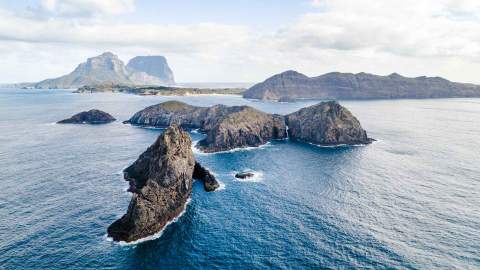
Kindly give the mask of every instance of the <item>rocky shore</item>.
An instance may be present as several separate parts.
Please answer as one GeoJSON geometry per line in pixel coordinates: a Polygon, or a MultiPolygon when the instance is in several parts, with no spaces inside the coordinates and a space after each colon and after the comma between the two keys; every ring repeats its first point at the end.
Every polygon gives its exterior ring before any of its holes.
{"type": "Polygon", "coordinates": [[[116,120],[116,119],[109,114],[100,110],[92,109],[92,110],[81,112],[72,116],[72,117],[56,122],[59,124],[104,124],[112,122],[116,120]]]}
{"type": "Polygon", "coordinates": [[[243,88],[193,88],[185,87],[163,86],[146,86],[127,84],[104,83],[102,84],[92,84],[83,86],[74,91],[74,93],[104,93],[108,92],[117,93],[122,93],[146,96],[154,95],[159,96],[177,96],[200,95],[212,95],[216,94],[231,95],[240,95],[246,90],[243,88]]]}

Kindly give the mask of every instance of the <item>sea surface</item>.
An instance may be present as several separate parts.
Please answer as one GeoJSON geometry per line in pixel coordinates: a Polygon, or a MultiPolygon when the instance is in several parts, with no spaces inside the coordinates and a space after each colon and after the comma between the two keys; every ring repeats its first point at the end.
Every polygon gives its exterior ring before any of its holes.
{"type": "MultiPolygon", "coordinates": [[[[3,89],[0,95],[0,269],[325,269],[480,269],[480,99],[395,100],[391,101],[348,101],[340,102],[359,118],[363,126],[377,142],[367,146],[357,147],[325,148],[286,140],[272,142],[260,148],[213,154],[196,153],[196,158],[213,171],[224,186],[220,191],[205,193],[200,182],[195,182],[191,201],[183,215],[164,230],[160,238],[132,245],[121,245],[106,239],[106,227],[126,212],[131,195],[126,192],[128,185],[122,178],[122,169],[129,165],[155,140],[162,130],[133,127],[121,123],[138,110],[166,100],[176,99],[195,105],[211,105],[220,103],[230,105],[247,104],[268,112],[285,114],[317,102],[279,103],[251,101],[234,96],[145,97],[125,94],[74,94],[64,90],[29,90],[3,89]],[[106,125],[58,125],[53,123],[79,112],[94,108],[110,112],[119,121],[106,125]],[[258,176],[248,181],[235,180],[234,173],[243,170],[254,170],[258,176]]],[[[192,140],[200,140],[203,135],[191,131],[192,140]]]]}

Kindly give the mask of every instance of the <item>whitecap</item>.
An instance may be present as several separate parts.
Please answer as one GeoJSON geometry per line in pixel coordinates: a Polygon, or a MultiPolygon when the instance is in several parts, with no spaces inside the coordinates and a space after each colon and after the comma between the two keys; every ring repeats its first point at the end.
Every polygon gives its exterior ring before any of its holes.
{"type": "Polygon", "coordinates": [[[262,145],[258,146],[241,147],[223,151],[214,152],[210,153],[204,152],[197,148],[196,145],[199,142],[197,141],[196,141],[192,143],[192,150],[195,154],[204,155],[220,154],[229,153],[240,152],[247,151],[251,151],[255,150],[264,149],[273,146],[270,141],[262,145]]]}
{"type": "Polygon", "coordinates": [[[216,192],[220,191],[225,190],[226,186],[226,184],[218,180],[219,186],[214,192],[216,192]]]}
{"type": "Polygon", "coordinates": [[[109,242],[112,242],[121,246],[134,246],[140,243],[153,240],[160,238],[163,234],[166,228],[173,223],[177,222],[180,218],[182,216],[186,213],[187,207],[191,201],[190,197],[186,202],[184,208],[177,217],[166,223],[166,225],[158,232],[154,234],[131,242],[120,241],[118,242],[113,241],[113,238],[107,236],[106,240],[109,242]]]}

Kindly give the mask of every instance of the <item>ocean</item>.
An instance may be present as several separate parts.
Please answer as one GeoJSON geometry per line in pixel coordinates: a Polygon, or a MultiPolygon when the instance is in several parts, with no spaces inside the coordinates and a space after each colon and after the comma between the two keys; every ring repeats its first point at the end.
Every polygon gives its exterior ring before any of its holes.
{"type": "MultiPolygon", "coordinates": [[[[192,198],[183,215],[165,229],[158,238],[136,244],[123,245],[107,240],[106,229],[111,223],[125,213],[131,196],[127,191],[128,183],[122,179],[122,169],[129,165],[153,142],[163,130],[134,127],[120,123],[138,110],[163,101],[175,99],[194,105],[249,105],[267,112],[285,114],[318,102],[277,103],[246,100],[236,96],[198,96],[176,97],[139,96],[124,94],[74,94],[66,90],[36,90],[2,89],[0,97],[0,269],[342,269],[480,269],[480,99],[453,99],[341,101],[360,121],[370,136],[378,141],[368,146],[328,148],[285,140],[272,142],[262,147],[214,154],[195,153],[197,159],[212,171],[222,183],[222,189],[212,193],[204,192],[201,182],[194,182],[192,198]],[[94,108],[104,110],[119,120],[106,125],[58,125],[54,123],[78,112],[94,108]],[[234,173],[245,170],[256,171],[256,177],[247,181],[235,180],[234,173]]],[[[191,135],[194,141],[200,140],[203,135],[192,130],[191,135]]]]}

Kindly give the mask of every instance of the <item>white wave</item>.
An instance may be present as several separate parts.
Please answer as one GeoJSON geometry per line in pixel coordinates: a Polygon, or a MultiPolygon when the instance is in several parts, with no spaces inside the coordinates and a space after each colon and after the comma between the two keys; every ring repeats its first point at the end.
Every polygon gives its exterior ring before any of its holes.
{"type": "Polygon", "coordinates": [[[186,202],[184,208],[180,214],[176,217],[170,221],[166,223],[166,225],[158,232],[152,235],[130,242],[121,241],[117,242],[113,241],[113,238],[107,236],[106,239],[107,241],[112,242],[121,246],[133,246],[144,242],[153,240],[157,239],[162,236],[165,230],[169,225],[178,221],[181,216],[186,213],[187,207],[190,202],[191,202],[191,198],[189,198],[186,202]]]}
{"type": "Polygon", "coordinates": [[[47,123],[44,125],[51,126],[57,125],[57,122],[50,122],[52,123],[47,123]]]}
{"type": "Polygon", "coordinates": [[[368,145],[366,144],[351,144],[353,145],[345,144],[327,145],[321,145],[313,143],[308,142],[306,143],[317,147],[324,148],[339,148],[356,147],[363,147],[368,145]]]}
{"type": "Polygon", "coordinates": [[[259,182],[263,181],[264,177],[264,173],[261,171],[257,171],[251,170],[247,168],[247,169],[240,171],[233,171],[231,174],[233,177],[235,181],[244,182],[259,182]],[[243,179],[234,177],[236,174],[241,172],[249,172],[253,174],[253,175],[254,176],[243,179]]]}
{"type": "Polygon", "coordinates": [[[217,180],[219,184],[219,187],[213,192],[217,192],[220,191],[225,190],[226,186],[226,184],[218,180],[217,180]]]}

